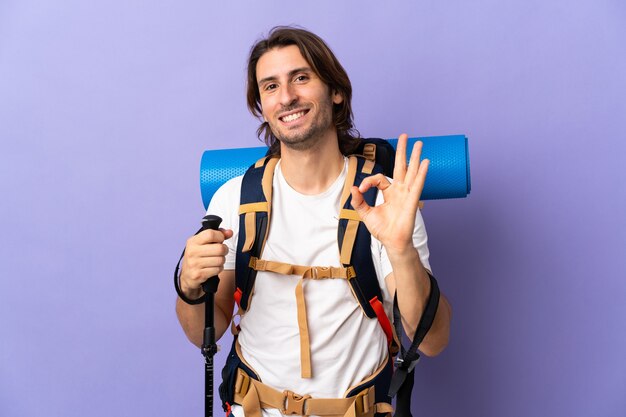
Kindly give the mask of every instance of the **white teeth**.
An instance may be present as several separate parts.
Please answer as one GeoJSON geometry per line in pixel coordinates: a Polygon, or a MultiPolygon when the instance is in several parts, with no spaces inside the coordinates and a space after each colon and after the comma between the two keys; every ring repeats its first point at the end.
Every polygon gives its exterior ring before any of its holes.
{"type": "Polygon", "coordinates": [[[295,113],[284,117],[281,119],[286,122],[290,122],[300,118],[301,117],[306,113],[303,111],[301,112],[295,113]]]}

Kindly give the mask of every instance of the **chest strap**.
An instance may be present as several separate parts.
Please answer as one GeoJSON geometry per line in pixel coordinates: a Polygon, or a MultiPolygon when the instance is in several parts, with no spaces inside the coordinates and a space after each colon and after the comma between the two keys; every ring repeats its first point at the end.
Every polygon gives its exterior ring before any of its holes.
{"type": "Polygon", "coordinates": [[[310,266],[295,265],[281,262],[262,260],[255,257],[251,257],[249,266],[257,271],[266,271],[286,275],[298,275],[303,278],[314,279],[327,279],[338,278],[349,279],[353,278],[356,274],[353,267],[332,267],[310,266]]]}
{"type": "Polygon", "coordinates": [[[297,275],[301,277],[296,287],[295,291],[297,311],[297,316],[300,339],[301,375],[302,378],[312,378],[312,373],[310,342],[310,338],[309,334],[303,283],[303,279],[344,279],[349,280],[356,275],[353,267],[331,267],[309,266],[295,265],[274,261],[261,260],[255,257],[251,257],[249,266],[256,271],[265,271],[285,275],[297,275]]]}
{"type": "Polygon", "coordinates": [[[372,386],[363,390],[356,395],[346,398],[319,399],[306,395],[299,395],[289,391],[279,391],[254,379],[250,378],[243,370],[238,369],[234,393],[234,401],[242,406],[246,417],[262,417],[261,408],[277,409],[284,415],[299,415],[304,416],[315,415],[327,417],[374,417],[374,413],[393,413],[393,407],[387,403],[375,403],[375,387],[372,386]]]}

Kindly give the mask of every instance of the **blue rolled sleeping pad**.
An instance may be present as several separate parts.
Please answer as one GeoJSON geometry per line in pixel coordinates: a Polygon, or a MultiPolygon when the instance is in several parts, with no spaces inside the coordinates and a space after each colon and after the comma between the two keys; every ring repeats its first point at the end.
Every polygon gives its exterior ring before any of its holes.
{"type": "MultiPolygon", "coordinates": [[[[421,157],[429,159],[430,163],[425,185],[420,200],[463,198],[469,194],[471,189],[468,144],[467,136],[462,135],[451,135],[431,137],[409,138],[407,146],[407,162],[413,145],[418,140],[424,142],[421,157]]],[[[200,183],[202,199],[206,210],[212,197],[219,187],[230,179],[245,173],[247,169],[259,159],[266,155],[267,147],[258,147],[212,150],[208,150],[203,153],[200,170],[200,183]]],[[[397,145],[397,139],[387,139],[395,149],[397,145]]]]}

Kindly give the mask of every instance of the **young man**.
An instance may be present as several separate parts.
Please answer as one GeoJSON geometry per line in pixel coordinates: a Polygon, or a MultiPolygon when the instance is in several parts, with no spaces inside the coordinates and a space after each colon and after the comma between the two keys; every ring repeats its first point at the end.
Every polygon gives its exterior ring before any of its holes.
{"type": "MultiPolygon", "coordinates": [[[[248,64],[248,106],[253,114],[264,119],[257,133],[280,158],[273,169],[271,217],[262,260],[291,265],[318,266],[319,270],[342,269],[337,243],[337,228],[345,180],[349,166],[347,157],[359,142],[353,132],[350,81],[345,71],[326,44],[316,35],[301,29],[278,27],[252,48],[248,64]]],[[[262,415],[301,414],[322,414],[309,399],[349,398],[352,387],[363,395],[362,384],[390,367],[388,340],[378,320],[369,318],[364,314],[347,281],[338,276],[328,279],[269,270],[258,270],[252,298],[241,320],[233,356],[250,377],[263,383],[245,381],[245,394],[234,394],[232,413],[237,417],[262,415]],[[285,396],[272,407],[269,398],[281,394],[285,396]]],[[[430,293],[427,237],[418,206],[428,167],[428,160],[420,161],[421,142],[414,147],[408,165],[405,156],[407,135],[399,137],[393,181],[380,174],[367,177],[359,186],[349,189],[353,209],[372,235],[370,249],[387,316],[391,317],[393,297],[396,293],[405,332],[412,337],[418,325],[430,293]],[[364,201],[363,194],[371,188],[379,189],[375,206],[364,201]]],[[[188,239],[180,279],[181,289],[189,299],[202,296],[201,283],[219,273],[220,283],[215,299],[215,326],[218,339],[229,326],[234,306],[235,280],[235,258],[239,233],[239,211],[242,176],[229,181],[216,192],[207,212],[224,218],[220,231],[206,230],[188,239]]],[[[442,293],[433,325],[419,347],[428,356],[438,355],[447,345],[451,312],[448,302],[442,293]]],[[[201,346],[204,324],[204,305],[189,305],[177,299],[177,314],[187,337],[196,345],[201,346]]],[[[363,405],[352,409],[357,416],[390,410],[369,400],[374,410],[363,405]]],[[[348,413],[343,404],[329,403],[327,415],[348,413]]],[[[228,383],[241,390],[243,376],[236,376],[228,383]]]]}

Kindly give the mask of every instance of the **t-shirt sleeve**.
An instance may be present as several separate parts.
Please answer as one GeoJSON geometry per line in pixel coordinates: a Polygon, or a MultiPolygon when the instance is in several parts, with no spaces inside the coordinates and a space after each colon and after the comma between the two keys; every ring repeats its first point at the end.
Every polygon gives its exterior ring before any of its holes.
{"type": "Polygon", "coordinates": [[[239,211],[240,193],[242,180],[242,176],[238,176],[228,181],[217,190],[212,198],[206,213],[216,215],[222,218],[221,228],[233,230],[233,236],[224,242],[227,246],[229,251],[226,257],[224,268],[226,270],[235,270],[235,265],[236,251],[238,235],[239,220],[238,209],[239,211]]]}

